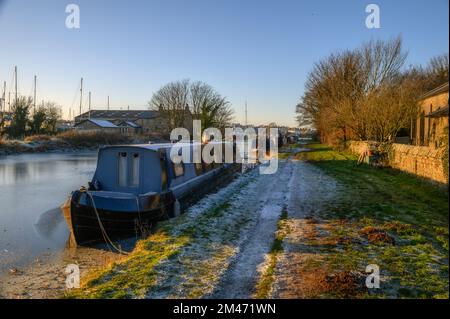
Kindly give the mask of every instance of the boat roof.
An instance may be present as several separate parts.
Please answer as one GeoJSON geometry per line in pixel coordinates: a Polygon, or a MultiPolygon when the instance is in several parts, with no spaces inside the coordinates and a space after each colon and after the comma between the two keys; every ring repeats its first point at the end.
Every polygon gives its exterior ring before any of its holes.
{"type": "MultiPolygon", "coordinates": [[[[161,149],[167,149],[175,146],[178,147],[188,147],[196,145],[204,145],[204,144],[197,142],[195,143],[166,143],[144,144],[134,144],[116,145],[104,146],[100,149],[105,149],[121,147],[139,148],[144,149],[150,150],[157,151],[161,149]]],[[[222,144],[229,143],[231,142],[210,142],[207,144],[222,144]]]]}

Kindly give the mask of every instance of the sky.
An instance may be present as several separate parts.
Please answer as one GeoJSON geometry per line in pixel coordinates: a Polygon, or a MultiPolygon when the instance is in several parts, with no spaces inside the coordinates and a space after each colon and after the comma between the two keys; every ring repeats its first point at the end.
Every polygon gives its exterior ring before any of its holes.
{"type": "Polygon", "coordinates": [[[92,109],[106,109],[109,94],[111,109],[145,109],[154,92],[170,81],[185,79],[198,80],[208,83],[229,100],[235,111],[235,122],[244,123],[245,100],[248,105],[248,123],[265,124],[272,122],[282,125],[295,126],[295,108],[304,90],[304,83],[315,62],[335,52],[355,48],[372,39],[390,39],[401,34],[405,50],[409,52],[407,64],[425,64],[432,57],[449,51],[449,0],[382,1],[378,0],[305,1],[297,0],[133,0],[127,1],[85,0],[0,0],[0,81],[8,83],[6,92],[12,91],[14,65],[18,67],[19,94],[33,95],[33,76],[37,75],[37,101],[52,100],[62,105],[64,118],[68,117],[69,109],[78,114],[80,77],[84,78],[84,111],[87,110],[87,92],[92,91],[92,109]],[[380,9],[380,29],[366,28],[366,5],[376,3],[380,9]],[[80,29],[66,28],[66,6],[72,3],[78,5],[80,10],[80,29]]]}

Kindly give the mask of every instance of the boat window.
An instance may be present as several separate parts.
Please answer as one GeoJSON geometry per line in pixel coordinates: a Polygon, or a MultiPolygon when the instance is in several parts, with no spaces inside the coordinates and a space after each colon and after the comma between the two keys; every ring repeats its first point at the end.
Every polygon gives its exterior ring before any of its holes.
{"type": "Polygon", "coordinates": [[[184,175],[184,166],[183,162],[179,163],[173,163],[174,174],[176,178],[177,177],[184,175]]]}
{"type": "Polygon", "coordinates": [[[140,158],[138,153],[133,153],[132,162],[132,163],[131,186],[137,187],[138,185],[139,187],[139,160],[140,158]]]}
{"type": "Polygon", "coordinates": [[[123,187],[127,186],[127,153],[125,152],[121,152],[119,153],[118,164],[118,178],[119,186],[123,186],[123,187]]]}
{"type": "Polygon", "coordinates": [[[164,151],[160,150],[159,149],[160,159],[160,165],[162,174],[161,177],[162,190],[166,190],[167,189],[167,185],[168,179],[166,166],[165,159],[165,155],[164,151]]]}

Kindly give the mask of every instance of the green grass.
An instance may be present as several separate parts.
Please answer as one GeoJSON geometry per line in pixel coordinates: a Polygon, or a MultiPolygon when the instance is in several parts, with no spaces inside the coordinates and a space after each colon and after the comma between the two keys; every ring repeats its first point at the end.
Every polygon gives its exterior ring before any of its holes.
{"type": "Polygon", "coordinates": [[[256,287],[256,291],[254,297],[258,299],[264,299],[269,298],[270,292],[275,279],[275,271],[279,255],[283,252],[283,248],[282,244],[288,230],[286,222],[288,217],[288,213],[285,207],[281,213],[280,218],[277,225],[277,231],[275,235],[275,238],[270,251],[267,257],[267,263],[265,268],[260,276],[256,287]]]}
{"type": "Polygon", "coordinates": [[[365,164],[356,166],[356,156],[345,152],[339,152],[320,144],[305,145],[312,151],[297,154],[295,158],[307,161],[338,181],[342,188],[336,199],[326,205],[326,209],[321,212],[321,217],[330,224],[328,236],[340,244],[330,247],[326,253],[328,262],[333,269],[362,271],[370,263],[378,264],[385,279],[382,289],[367,297],[381,297],[448,298],[448,241],[449,237],[448,228],[448,191],[440,186],[393,169],[378,169],[365,164]],[[396,244],[390,244],[385,242],[371,243],[366,235],[359,232],[367,226],[372,227],[394,239],[396,244]],[[343,245],[342,237],[346,239],[343,245]]]}
{"type": "Polygon", "coordinates": [[[63,296],[66,298],[114,298],[142,298],[157,282],[158,272],[156,268],[160,263],[177,257],[183,249],[199,240],[209,237],[208,227],[204,227],[214,219],[225,213],[230,204],[226,201],[215,206],[196,220],[196,225],[186,222],[186,214],[178,218],[161,223],[157,231],[146,239],[138,241],[136,246],[132,253],[119,261],[113,263],[107,267],[92,271],[84,278],[80,289],[68,292],[63,296]]]}

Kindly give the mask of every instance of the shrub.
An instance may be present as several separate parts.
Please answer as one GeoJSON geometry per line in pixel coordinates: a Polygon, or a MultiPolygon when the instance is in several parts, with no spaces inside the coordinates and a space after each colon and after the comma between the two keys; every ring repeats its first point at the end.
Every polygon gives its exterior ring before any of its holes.
{"type": "Polygon", "coordinates": [[[51,140],[51,136],[47,135],[40,134],[38,135],[33,135],[25,137],[25,139],[24,140],[28,142],[32,142],[47,141],[51,140]]]}
{"type": "Polygon", "coordinates": [[[96,132],[82,132],[74,130],[70,130],[59,134],[56,136],[61,140],[67,143],[77,147],[85,147],[103,145],[117,144],[124,143],[130,143],[130,139],[127,137],[118,133],[111,133],[95,131],[96,132]]]}

